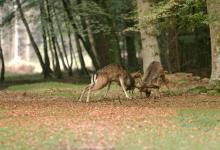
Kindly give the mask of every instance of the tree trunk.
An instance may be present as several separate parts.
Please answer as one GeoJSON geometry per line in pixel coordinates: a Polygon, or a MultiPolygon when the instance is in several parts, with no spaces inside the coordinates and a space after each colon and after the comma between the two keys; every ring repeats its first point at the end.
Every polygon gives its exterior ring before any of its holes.
{"type": "Polygon", "coordinates": [[[54,32],[53,21],[51,17],[50,10],[51,10],[49,4],[48,0],[46,0],[47,13],[47,17],[49,25],[48,28],[49,28],[49,32],[51,36],[51,40],[54,52],[55,60],[56,64],[55,65],[55,69],[54,67],[55,74],[57,78],[62,78],[62,74],[60,66],[59,58],[58,56],[56,44],[56,40],[57,40],[54,32]]]}
{"type": "MultiPolygon", "coordinates": [[[[61,41],[62,49],[63,49],[63,54],[60,55],[61,56],[62,55],[63,59],[64,60],[62,60],[65,66],[63,67],[67,70],[71,69],[70,68],[70,66],[68,58],[65,44],[64,39],[61,28],[61,25],[58,18],[58,15],[54,7],[54,4],[52,4],[53,13],[55,17],[57,26],[61,41]],[[67,65],[65,63],[64,58],[65,58],[67,65]],[[64,57],[63,55],[64,53],[64,57]]],[[[58,42],[57,40],[57,44],[60,44],[58,42]]],[[[61,53],[62,53],[62,52],[58,52],[61,53]]]]}
{"type": "Polygon", "coordinates": [[[150,5],[150,0],[136,0],[137,2],[138,14],[140,27],[141,27],[140,31],[141,35],[142,45],[141,57],[143,60],[143,70],[145,74],[146,69],[153,60],[160,61],[159,52],[159,48],[157,38],[155,31],[155,27],[153,23],[148,23],[147,26],[145,24],[143,19],[146,12],[150,10],[151,6],[150,5]]]}
{"type": "Polygon", "coordinates": [[[100,67],[103,67],[109,64],[109,54],[108,49],[109,51],[109,45],[107,37],[102,33],[100,32],[94,35],[96,45],[96,48],[98,56],[100,63],[100,67]]]}
{"type": "Polygon", "coordinates": [[[72,69],[73,61],[73,57],[74,59],[75,65],[77,70],[79,70],[79,66],[78,65],[76,56],[72,45],[72,41],[70,29],[68,25],[66,24],[67,31],[68,33],[69,46],[70,58],[71,56],[70,65],[72,69]]]}
{"type": "Polygon", "coordinates": [[[55,56],[53,50],[52,41],[51,36],[48,30],[48,26],[46,29],[46,33],[48,38],[47,45],[49,47],[48,51],[49,50],[48,52],[50,52],[52,65],[53,67],[53,71],[55,67],[55,56]]]}
{"type": "Polygon", "coordinates": [[[32,45],[34,49],[39,61],[44,74],[45,74],[46,71],[45,70],[43,59],[40,52],[38,47],[33,37],[28,24],[23,12],[21,5],[20,0],[16,0],[16,1],[20,15],[26,29],[32,45]]]}
{"type": "Polygon", "coordinates": [[[80,62],[81,68],[83,74],[88,74],[88,70],[86,68],[85,62],[83,57],[82,50],[80,43],[79,38],[76,33],[75,35],[75,39],[78,53],[80,62]]]}
{"type": "MultiPolygon", "coordinates": [[[[85,49],[89,55],[96,70],[99,68],[98,64],[96,60],[96,58],[94,54],[91,49],[90,44],[88,39],[84,40],[82,36],[78,33],[74,33],[78,35],[77,36],[82,43],[85,49]]],[[[74,30],[76,31],[78,30],[76,24],[74,23],[74,19],[72,14],[71,13],[70,5],[71,5],[70,1],[68,0],[62,0],[63,5],[65,12],[66,10],[67,16],[74,30]]],[[[87,30],[85,29],[87,28],[83,27],[84,30],[87,30]]],[[[85,25],[85,23],[83,22],[81,23],[85,25]]]]}
{"type": "MultiPolygon", "coordinates": [[[[5,77],[5,65],[3,52],[2,45],[2,12],[0,9],[0,52],[1,66],[1,73],[0,80],[1,82],[4,81],[5,77]]],[[[2,8],[2,6],[0,6],[1,10],[2,8]]]]}
{"type": "Polygon", "coordinates": [[[172,22],[172,28],[168,29],[168,42],[169,56],[171,67],[171,72],[179,72],[181,68],[180,65],[180,59],[178,47],[179,47],[178,44],[179,46],[178,39],[178,33],[177,29],[176,22],[175,18],[169,20],[172,22]]]}
{"type": "Polygon", "coordinates": [[[46,14],[44,6],[44,0],[40,0],[39,4],[40,6],[40,11],[41,23],[42,35],[43,39],[44,55],[44,62],[45,60],[44,68],[45,72],[44,70],[44,78],[51,77],[50,73],[52,72],[51,68],[50,67],[50,62],[48,54],[47,39],[46,21],[45,16],[46,18],[46,14]]]}
{"type": "Polygon", "coordinates": [[[133,33],[128,33],[126,36],[126,46],[127,52],[128,64],[128,68],[132,70],[135,70],[136,69],[138,64],[136,55],[135,40],[135,34],[133,33]]]}
{"type": "MultiPolygon", "coordinates": [[[[3,81],[4,81],[5,77],[5,67],[4,58],[3,51],[0,43],[0,52],[1,66],[1,75],[0,80],[3,81]]],[[[1,37],[0,36],[0,38],[1,38],[1,37]]],[[[1,41],[0,40],[0,42],[1,42],[1,41]]]]}
{"type": "Polygon", "coordinates": [[[55,38],[55,40],[56,44],[55,42],[57,50],[59,54],[59,58],[60,58],[63,65],[64,70],[66,70],[67,72],[68,68],[65,62],[63,52],[62,52],[57,38],[55,38]]]}
{"type": "Polygon", "coordinates": [[[88,39],[90,43],[91,50],[93,51],[94,55],[96,58],[98,65],[99,66],[101,66],[100,59],[97,51],[96,48],[95,40],[93,34],[92,29],[91,29],[89,20],[87,19],[85,22],[87,27],[88,39]]]}
{"type": "Polygon", "coordinates": [[[169,45],[168,47],[169,43],[168,32],[167,30],[163,30],[162,32],[161,30],[161,33],[158,39],[159,39],[158,43],[159,43],[161,54],[160,52],[161,64],[163,64],[163,68],[170,73],[172,72],[171,67],[171,65],[169,55],[169,45]]]}
{"type": "Polygon", "coordinates": [[[113,63],[122,64],[121,51],[120,45],[119,44],[119,40],[118,36],[116,32],[117,32],[117,31],[116,27],[117,28],[115,24],[116,24],[113,20],[108,18],[107,20],[111,28],[110,34],[108,35],[109,47],[108,49],[112,49],[111,50],[113,53],[113,60],[111,62],[113,61],[113,63]]]}
{"type": "MultiPolygon", "coordinates": [[[[212,20],[209,25],[210,29],[211,45],[212,65],[211,80],[220,80],[220,20],[212,20]]],[[[207,2],[208,14],[215,18],[219,16],[220,16],[220,2],[217,0],[207,0],[207,2]]]]}

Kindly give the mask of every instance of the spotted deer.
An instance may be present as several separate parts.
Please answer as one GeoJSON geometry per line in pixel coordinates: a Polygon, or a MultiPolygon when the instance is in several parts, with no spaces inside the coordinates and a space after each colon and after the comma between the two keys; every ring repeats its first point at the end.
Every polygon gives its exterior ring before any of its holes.
{"type": "Polygon", "coordinates": [[[135,88],[135,84],[134,80],[131,76],[121,65],[115,64],[110,64],[99,70],[91,77],[91,83],[87,86],[85,88],[82,92],[80,97],[79,101],[82,101],[82,99],[85,93],[86,92],[88,91],[86,102],[89,102],[90,98],[90,94],[91,92],[99,90],[107,86],[107,90],[104,96],[105,97],[106,97],[110,88],[112,82],[116,82],[117,83],[121,86],[125,94],[126,98],[130,98],[127,92],[125,91],[129,90],[133,90],[135,88]]]}
{"type": "Polygon", "coordinates": [[[150,63],[149,67],[148,67],[144,76],[143,81],[138,87],[140,91],[141,92],[145,92],[146,96],[150,96],[151,92],[151,89],[156,89],[158,94],[159,94],[159,89],[162,83],[163,82],[169,90],[169,87],[167,85],[167,79],[165,77],[165,73],[163,68],[160,62],[154,61],[150,63]]]}

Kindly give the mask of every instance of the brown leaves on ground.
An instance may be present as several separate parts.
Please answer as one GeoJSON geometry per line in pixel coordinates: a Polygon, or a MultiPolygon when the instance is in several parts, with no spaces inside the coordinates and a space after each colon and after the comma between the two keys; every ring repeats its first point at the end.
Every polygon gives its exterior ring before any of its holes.
{"type": "Polygon", "coordinates": [[[200,107],[219,108],[220,104],[219,97],[213,97],[205,95],[187,96],[164,97],[160,99],[145,99],[121,100],[122,104],[117,100],[109,100],[97,102],[85,103],[74,102],[70,100],[57,97],[47,97],[11,92],[0,92],[0,107],[4,114],[0,120],[0,127],[9,126],[29,127],[37,129],[47,125],[52,131],[61,128],[70,130],[74,132],[84,147],[102,146],[106,147],[117,142],[118,137],[123,134],[127,130],[131,131],[146,125],[157,125],[169,128],[173,123],[167,119],[167,117],[176,115],[176,108],[190,107],[195,108],[200,107]],[[106,142],[106,135],[108,139],[106,142]]]}
{"type": "MultiPolygon", "coordinates": [[[[176,115],[176,110],[179,108],[220,108],[220,98],[216,96],[200,95],[169,96],[158,99],[150,99],[145,98],[141,99],[134,99],[130,100],[124,99],[120,100],[113,96],[111,94],[108,99],[104,101],[85,103],[76,102],[68,98],[62,98],[58,96],[45,96],[27,93],[20,93],[5,91],[0,91],[0,128],[3,127],[8,126],[30,127],[34,129],[38,129],[44,126],[46,126],[55,131],[61,128],[72,131],[76,135],[81,147],[108,147],[116,143],[118,138],[127,131],[132,131],[145,126],[145,125],[160,126],[168,128],[174,125],[168,118],[176,115]]],[[[187,82],[175,82],[183,79],[177,75],[175,75],[176,80],[173,79],[171,84],[178,88],[183,85],[188,86],[195,82],[198,84],[206,84],[206,83],[198,81],[191,76],[184,76],[184,78],[187,82]]],[[[168,75],[168,79],[172,80],[172,75],[168,75]]]]}

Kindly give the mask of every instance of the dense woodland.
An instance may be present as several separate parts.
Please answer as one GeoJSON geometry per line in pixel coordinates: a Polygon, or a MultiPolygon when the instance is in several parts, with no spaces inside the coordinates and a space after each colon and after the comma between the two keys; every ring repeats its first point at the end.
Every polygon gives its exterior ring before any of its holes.
{"type": "MultiPolygon", "coordinates": [[[[152,60],[160,60],[164,67],[169,73],[180,72],[190,72],[205,77],[211,77],[212,80],[220,80],[220,0],[59,0],[14,0],[14,5],[16,5],[17,9],[8,13],[6,16],[1,16],[1,30],[4,30],[4,26],[8,26],[16,14],[18,14],[24,25],[29,37],[34,50],[41,66],[44,77],[47,78],[55,75],[58,78],[62,78],[64,72],[68,72],[71,76],[74,70],[83,74],[88,74],[93,68],[86,68],[83,51],[86,51],[92,61],[95,70],[111,63],[117,63],[121,64],[131,71],[136,70],[142,70],[142,65],[145,69],[152,60]],[[37,43],[29,26],[30,22],[26,19],[26,11],[33,9],[40,12],[33,15],[34,19],[32,20],[41,24],[41,31],[43,43],[43,50],[37,43]],[[75,62],[76,70],[72,67],[75,62]],[[72,46],[75,41],[76,48],[72,46]]],[[[4,80],[4,50],[0,45],[1,71],[1,80],[4,80]]],[[[1,9],[7,6],[12,0],[0,0],[0,5],[1,9]]]]}

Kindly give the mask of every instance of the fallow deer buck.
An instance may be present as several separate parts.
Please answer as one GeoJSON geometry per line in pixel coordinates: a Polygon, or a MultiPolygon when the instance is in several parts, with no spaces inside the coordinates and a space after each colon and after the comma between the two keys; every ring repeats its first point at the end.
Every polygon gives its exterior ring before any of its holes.
{"type": "Polygon", "coordinates": [[[154,61],[150,63],[149,67],[148,67],[144,76],[143,83],[139,86],[138,87],[140,91],[141,92],[145,92],[146,96],[150,96],[151,92],[150,88],[151,89],[156,89],[159,94],[159,89],[162,83],[163,82],[169,90],[169,87],[167,85],[167,79],[165,77],[165,73],[163,68],[160,62],[154,61]]]}
{"type": "Polygon", "coordinates": [[[88,91],[86,102],[89,102],[90,97],[90,93],[93,91],[96,91],[101,89],[105,87],[106,86],[108,86],[107,89],[105,96],[107,96],[107,94],[110,88],[112,82],[117,82],[122,88],[124,92],[126,97],[130,99],[129,95],[127,94],[126,90],[133,90],[135,87],[135,82],[134,80],[127,71],[121,65],[115,64],[110,64],[101,69],[96,72],[96,74],[92,75],[91,79],[91,83],[84,89],[80,97],[79,101],[82,101],[82,99],[85,93],[86,92],[88,91]]]}

